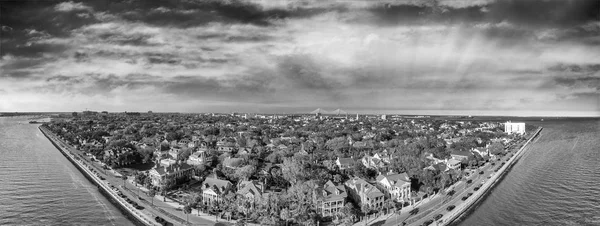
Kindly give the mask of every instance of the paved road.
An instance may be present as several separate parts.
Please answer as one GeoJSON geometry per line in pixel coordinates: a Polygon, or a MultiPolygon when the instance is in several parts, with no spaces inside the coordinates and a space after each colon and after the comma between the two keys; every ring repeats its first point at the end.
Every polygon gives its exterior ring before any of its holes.
{"type": "MultiPolygon", "coordinates": [[[[414,208],[405,208],[401,210],[400,214],[389,215],[385,221],[381,220],[370,222],[370,225],[387,226],[408,224],[406,225],[421,225],[426,221],[434,218],[436,215],[440,214],[444,215],[448,213],[446,208],[452,205],[457,206],[465,201],[460,199],[469,193],[473,193],[476,186],[481,184],[488,179],[491,175],[495,174],[494,170],[498,168],[502,162],[506,161],[509,157],[505,156],[498,160],[494,161],[495,165],[491,166],[491,162],[486,164],[473,172],[469,177],[458,182],[453,187],[455,194],[451,196],[438,194],[432,197],[431,200],[417,206],[418,212],[414,215],[409,212],[414,208]],[[472,183],[466,183],[467,180],[472,180],[472,183]],[[478,174],[479,170],[483,172],[483,174],[478,174]]],[[[434,221],[431,225],[436,225],[439,223],[434,221]]],[[[515,152],[511,152],[509,155],[515,152]]]]}
{"type": "MultiPolygon", "coordinates": [[[[167,220],[177,226],[185,225],[185,222],[180,222],[176,219],[157,210],[153,207],[143,202],[138,200],[137,192],[134,185],[127,183],[126,186],[134,192],[124,189],[120,185],[124,184],[123,180],[119,177],[116,176],[108,170],[104,170],[99,162],[94,162],[82,152],[65,143],[60,139],[55,139],[62,148],[69,151],[79,157],[83,157],[87,165],[91,165],[93,169],[105,178],[104,182],[114,185],[124,194],[132,200],[137,202],[139,205],[144,207],[143,213],[150,217],[153,221],[155,216],[159,216],[167,220]]],[[[154,200],[154,205],[162,209],[168,213],[184,220],[186,219],[186,217],[181,210],[176,210],[176,208],[156,198],[154,200]]],[[[194,214],[189,214],[190,223],[194,225],[214,225],[214,222],[197,216],[194,214]]],[[[141,198],[151,201],[147,195],[142,192],[139,192],[141,198]]],[[[48,136],[54,137],[50,132],[48,136]]]]}

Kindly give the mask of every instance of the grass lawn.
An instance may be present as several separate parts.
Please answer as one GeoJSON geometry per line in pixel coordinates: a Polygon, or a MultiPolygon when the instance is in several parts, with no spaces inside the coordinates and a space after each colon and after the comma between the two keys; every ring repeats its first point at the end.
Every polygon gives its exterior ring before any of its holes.
{"type": "Polygon", "coordinates": [[[151,169],[156,165],[152,162],[148,162],[150,163],[140,164],[133,164],[126,167],[116,169],[118,172],[124,175],[132,175],[136,170],[139,171],[146,171],[151,169]]]}

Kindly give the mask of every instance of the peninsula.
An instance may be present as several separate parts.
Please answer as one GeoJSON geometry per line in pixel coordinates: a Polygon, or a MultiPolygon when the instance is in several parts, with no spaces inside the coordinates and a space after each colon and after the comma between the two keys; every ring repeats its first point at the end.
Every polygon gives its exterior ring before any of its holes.
{"type": "Polygon", "coordinates": [[[452,222],[488,191],[519,157],[527,145],[542,130],[522,123],[478,119],[471,117],[409,116],[395,115],[351,115],[339,110],[331,112],[321,111],[310,114],[271,115],[237,114],[115,113],[86,111],[82,113],[62,114],[41,126],[42,132],[90,179],[138,222],[142,224],[210,225],[217,222],[242,225],[260,224],[267,225],[293,224],[304,225],[331,223],[338,225],[362,225],[384,221],[384,225],[411,224],[446,224],[452,222]]]}

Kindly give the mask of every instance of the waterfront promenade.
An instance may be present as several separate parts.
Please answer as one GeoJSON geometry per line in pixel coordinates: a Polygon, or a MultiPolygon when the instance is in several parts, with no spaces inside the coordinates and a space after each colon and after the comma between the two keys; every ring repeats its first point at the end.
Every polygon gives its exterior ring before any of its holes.
{"type": "Polygon", "coordinates": [[[481,167],[466,178],[456,183],[445,191],[455,190],[455,194],[451,195],[443,195],[439,193],[425,200],[422,204],[412,206],[401,209],[399,213],[393,213],[380,216],[367,222],[363,221],[356,224],[356,226],[363,225],[395,226],[398,225],[422,225],[429,220],[433,220],[435,216],[442,214],[442,218],[435,221],[430,225],[450,225],[464,214],[493,188],[496,183],[500,181],[527,148],[532,141],[538,136],[542,128],[534,132],[518,151],[510,153],[495,162],[495,166],[488,163],[481,167]],[[471,194],[464,202],[461,198],[466,196],[471,194]],[[481,186],[476,192],[473,188],[479,185],[481,186]],[[450,206],[456,206],[450,211],[446,210],[450,206]],[[469,179],[472,183],[466,183],[469,179]],[[504,162],[504,165],[500,164],[504,162]]]}
{"type": "Polygon", "coordinates": [[[487,182],[482,184],[481,188],[477,191],[475,191],[473,195],[466,200],[462,204],[457,206],[455,210],[451,212],[440,220],[441,224],[439,225],[450,225],[456,221],[462,216],[490,191],[510,170],[510,169],[523,154],[525,150],[529,147],[528,145],[538,137],[543,128],[539,128],[527,141],[517,152],[513,154],[513,157],[508,160],[504,165],[499,168],[497,173],[490,178],[487,182]]]}
{"type": "Polygon", "coordinates": [[[92,172],[89,165],[84,162],[81,158],[76,156],[76,155],[66,148],[65,144],[57,137],[50,132],[40,126],[40,130],[74,165],[92,182],[98,186],[98,190],[99,189],[103,190],[103,194],[110,196],[108,197],[123,210],[127,212],[128,216],[134,218],[134,223],[146,225],[160,225],[152,220],[152,216],[146,212],[139,210],[135,208],[130,204],[126,202],[123,198],[118,196],[117,192],[111,189],[109,183],[99,178],[99,176],[92,172]]]}
{"type": "Polygon", "coordinates": [[[170,205],[161,205],[162,199],[155,198],[153,207],[148,201],[143,201],[143,198],[138,196],[138,192],[135,190],[126,189],[135,187],[131,184],[124,187],[119,186],[124,184],[122,179],[109,171],[105,171],[97,164],[88,159],[79,151],[64,142],[53,134],[42,127],[39,128],[54,145],[72,162],[79,168],[82,173],[102,190],[104,194],[108,194],[115,204],[119,206],[128,216],[133,217],[135,223],[146,225],[160,225],[154,219],[155,215],[161,217],[176,226],[187,225],[215,225],[214,221],[208,220],[207,217],[199,217],[193,214],[189,214],[189,222],[186,222],[186,217],[181,210],[170,205]],[[136,202],[145,209],[139,210],[134,208],[122,198],[118,196],[116,191],[110,189],[110,185],[114,185],[123,194],[128,198],[136,202]],[[101,180],[98,175],[103,176],[105,180],[101,180]]]}

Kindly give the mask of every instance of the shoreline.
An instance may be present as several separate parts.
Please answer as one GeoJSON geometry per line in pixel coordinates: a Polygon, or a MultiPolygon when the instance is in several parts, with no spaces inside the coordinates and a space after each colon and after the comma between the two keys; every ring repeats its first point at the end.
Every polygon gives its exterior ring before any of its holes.
{"type": "Polygon", "coordinates": [[[48,135],[47,133],[51,133],[45,129],[40,126],[38,128],[47,139],[69,160],[88,180],[98,188],[99,192],[105,196],[116,207],[133,223],[136,225],[156,225],[149,219],[144,218],[144,214],[134,208],[124,201],[119,198],[112,190],[95,175],[88,170],[85,165],[84,165],[74,158],[74,155],[67,150],[63,150],[52,135],[48,135]]]}
{"type": "Polygon", "coordinates": [[[466,216],[473,212],[474,208],[478,206],[490,193],[494,189],[497,184],[501,182],[510,171],[510,170],[519,160],[530,143],[538,137],[543,128],[544,127],[540,127],[517,152],[513,154],[513,157],[509,159],[505,165],[499,168],[498,172],[495,173],[487,182],[483,184],[478,191],[474,192],[472,196],[467,199],[461,206],[457,206],[455,210],[448,215],[443,217],[439,220],[442,221],[441,225],[456,225],[460,223],[466,216]]]}

